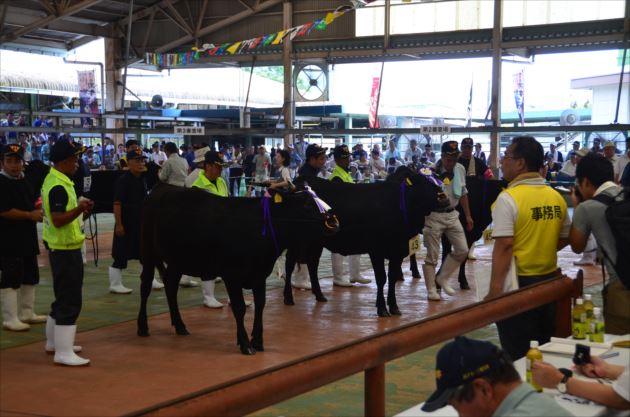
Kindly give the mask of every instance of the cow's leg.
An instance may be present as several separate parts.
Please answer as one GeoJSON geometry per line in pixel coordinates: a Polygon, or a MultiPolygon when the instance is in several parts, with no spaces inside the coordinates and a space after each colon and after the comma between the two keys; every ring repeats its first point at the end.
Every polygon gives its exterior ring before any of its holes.
{"type": "MultiPolygon", "coordinates": [[[[255,349],[251,346],[244,324],[244,317],[246,308],[243,296],[242,286],[239,281],[236,280],[234,276],[224,276],[224,282],[229,295],[231,308],[236,321],[237,329],[237,344],[239,345],[241,353],[245,355],[251,355],[255,354],[255,349]]],[[[257,304],[258,302],[255,297],[255,309],[261,308],[257,304]]]]}
{"type": "Polygon", "coordinates": [[[396,296],[396,284],[402,274],[402,259],[394,259],[390,258],[388,268],[388,287],[387,304],[389,308],[389,313],[392,315],[402,315],[397,305],[396,296]]]}
{"type": "Polygon", "coordinates": [[[316,256],[313,256],[313,258],[308,260],[308,270],[311,284],[311,288],[312,292],[315,296],[318,302],[327,302],[327,298],[323,295],[319,281],[318,274],[318,270],[319,262],[323,249],[322,247],[316,256]]]}
{"type": "Polygon", "coordinates": [[[149,336],[148,320],[147,315],[147,303],[152,287],[152,283],[154,276],[154,265],[148,262],[144,262],[141,274],[141,286],[140,290],[141,294],[141,302],[137,322],[137,332],[138,336],[146,337],[149,336]]]}
{"type": "Polygon", "coordinates": [[[389,317],[390,315],[387,309],[383,292],[385,283],[387,279],[385,271],[384,262],[384,257],[373,253],[369,253],[370,258],[374,272],[377,285],[377,299],[376,301],[377,313],[379,317],[389,317]]]}
{"type": "Polygon", "coordinates": [[[468,283],[465,270],[465,266],[467,262],[467,257],[461,264],[459,269],[458,282],[459,280],[460,289],[465,290],[469,290],[470,288],[469,284],[468,283]]]}
{"type": "Polygon", "coordinates": [[[177,296],[179,284],[181,277],[181,273],[173,266],[169,265],[165,271],[164,280],[165,289],[171,317],[171,323],[175,328],[177,335],[190,335],[181,317],[177,301],[177,296]]]}
{"type": "Polygon", "coordinates": [[[255,310],[255,314],[252,333],[251,346],[257,351],[264,351],[263,336],[263,312],[266,301],[266,288],[264,278],[260,278],[260,283],[262,284],[256,286],[253,290],[255,310]]]}
{"type": "Polygon", "coordinates": [[[410,262],[410,269],[412,273],[412,277],[416,279],[421,279],[421,275],[419,271],[415,254],[411,254],[409,262],[410,262]]]}
{"type": "Polygon", "coordinates": [[[285,268],[285,272],[284,299],[284,305],[294,305],[294,302],[292,290],[291,279],[295,266],[297,262],[297,255],[295,251],[289,248],[286,253],[285,268]]]}

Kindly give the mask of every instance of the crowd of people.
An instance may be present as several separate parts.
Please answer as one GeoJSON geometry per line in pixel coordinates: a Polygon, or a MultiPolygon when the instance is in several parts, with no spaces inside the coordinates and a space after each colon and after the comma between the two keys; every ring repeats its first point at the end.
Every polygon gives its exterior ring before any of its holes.
{"type": "MultiPolygon", "coordinates": [[[[296,176],[313,176],[349,183],[378,180],[405,164],[418,172],[430,169],[442,184],[436,209],[426,218],[423,232],[426,255],[423,266],[428,301],[441,301],[438,284],[446,295],[457,296],[448,279],[469,253],[463,228],[471,229],[475,221],[470,212],[465,178],[492,179],[493,173],[485,163],[485,155],[471,137],[442,143],[438,159],[430,145],[421,150],[413,140],[405,153],[398,150],[395,141],[390,141],[382,159],[380,145],[365,151],[360,144],[351,149],[342,144],[330,151],[316,144],[306,144],[300,137],[294,144],[270,149],[226,144],[217,150],[204,146],[178,148],[173,142],[152,144],[150,152],[133,139],[118,147],[109,142],[104,146],[117,156],[115,163],[124,172],[116,182],[113,201],[115,225],[109,281],[112,294],[129,294],[132,290],[123,285],[123,274],[129,260],[139,259],[141,206],[149,191],[144,174],[147,160],[159,166],[158,177],[161,182],[179,187],[194,187],[222,197],[263,194],[265,188],[290,188],[296,176]],[[453,248],[437,271],[442,235],[447,237],[453,248]],[[457,207],[462,207],[465,221],[461,224],[457,207]]],[[[52,168],[43,183],[40,200],[24,179],[26,149],[19,142],[3,147],[0,195],[0,229],[20,239],[3,239],[0,248],[0,285],[4,329],[16,331],[28,330],[30,324],[46,322],[46,350],[55,353],[54,363],[79,367],[90,362],[77,354],[82,348],[73,344],[82,303],[83,261],[81,250],[84,240],[80,219],[91,213],[94,203],[72,182],[78,169],[94,165],[98,153],[64,136],[51,141],[47,156],[52,168]],[[54,300],[46,317],[34,313],[35,286],[39,283],[37,222],[43,222],[43,240],[48,253],[53,279],[54,300]]],[[[609,277],[604,289],[604,313],[608,333],[630,333],[630,292],[627,277],[618,274],[619,247],[605,213],[608,205],[602,198],[624,199],[620,184],[627,174],[630,141],[626,140],[626,154],[613,159],[598,148],[586,149],[576,145],[567,162],[573,161],[575,186],[570,194],[574,210],[572,219],[564,198],[544,181],[549,169],[546,160],[561,161],[563,156],[553,146],[546,155],[541,144],[531,136],[516,137],[502,156],[501,176],[510,183],[498,197],[492,211],[494,245],[488,300],[509,291],[507,275],[514,268],[521,288],[558,277],[557,252],[568,244],[576,254],[585,250],[591,234],[603,255],[602,261],[609,277]]],[[[427,403],[431,409],[452,403],[462,415],[491,415],[499,410],[517,408],[532,393],[515,375],[511,360],[523,357],[532,339],[545,344],[554,333],[555,309],[553,302],[496,323],[502,348],[461,338],[443,348],[438,357],[438,371],[455,375],[447,380],[438,379],[438,390],[427,403]],[[488,363],[478,374],[465,367],[488,363]]],[[[343,286],[371,282],[360,275],[357,255],[348,257],[349,275],[343,273],[344,256],[332,254],[334,285],[343,286]]],[[[594,361],[592,370],[583,369],[586,374],[606,374],[626,385],[610,403],[628,408],[627,369],[619,369],[594,361]]],[[[182,277],[182,285],[201,287],[204,305],[211,308],[224,307],[214,294],[215,276],[182,277]]],[[[542,386],[557,384],[559,376],[553,367],[540,363],[533,371],[542,386]]],[[[588,389],[577,382],[563,380],[569,392],[588,397],[588,389]]],[[[545,402],[538,402],[537,409],[564,415],[545,402]]],[[[159,289],[163,284],[154,279],[153,286],[159,289]]]]}

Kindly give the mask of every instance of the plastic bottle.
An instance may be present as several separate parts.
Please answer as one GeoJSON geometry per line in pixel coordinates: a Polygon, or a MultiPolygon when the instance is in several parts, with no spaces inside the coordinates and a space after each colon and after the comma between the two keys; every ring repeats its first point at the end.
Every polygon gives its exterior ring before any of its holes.
{"type": "Polygon", "coordinates": [[[590,323],[590,330],[589,339],[591,342],[602,343],[604,342],[605,326],[601,310],[599,307],[594,307],[594,316],[590,323]]]}
{"type": "Polygon", "coordinates": [[[592,295],[590,294],[585,294],[584,297],[584,301],[583,303],[586,314],[586,338],[588,338],[590,334],[590,330],[591,328],[590,323],[593,319],[593,313],[594,305],[592,299],[592,295]]]}
{"type": "Polygon", "coordinates": [[[583,299],[578,298],[573,309],[572,318],[572,328],[573,338],[579,340],[584,340],[586,337],[586,312],[583,303],[583,299]]]}
{"type": "Polygon", "coordinates": [[[532,365],[534,361],[543,359],[542,352],[538,348],[538,341],[532,340],[534,341],[530,341],[530,348],[526,355],[526,379],[528,383],[532,385],[533,389],[538,392],[542,392],[542,387],[538,385],[533,382],[532,373],[532,365]]]}

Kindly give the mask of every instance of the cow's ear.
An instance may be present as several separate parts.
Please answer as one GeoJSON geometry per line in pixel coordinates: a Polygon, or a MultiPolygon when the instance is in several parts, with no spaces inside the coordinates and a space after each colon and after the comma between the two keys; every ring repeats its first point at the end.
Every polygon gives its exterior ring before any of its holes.
{"type": "Polygon", "coordinates": [[[277,203],[282,203],[283,199],[282,195],[279,193],[275,193],[274,196],[274,202],[277,203]]]}
{"type": "Polygon", "coordinates": [[[412,186],[413,184],[411,180],[407,177],[406,180],[406,182],[408,186],[412,186]]]}

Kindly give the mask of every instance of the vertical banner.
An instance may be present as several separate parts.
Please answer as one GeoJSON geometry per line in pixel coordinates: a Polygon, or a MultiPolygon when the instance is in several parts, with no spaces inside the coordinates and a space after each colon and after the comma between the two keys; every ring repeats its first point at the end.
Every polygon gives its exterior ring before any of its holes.
{"type": "Polygon", "coordinates": [[[469,95],[469,99],[467,108],[467,112],[466,127],[471,127],[472,123],[472,109],[473,89],[473,81],[471,78],[471,82],[469,95]]]}
{"type": "MultiPolygon", "coordinates": [[[[79,87],[80,109],[80,113],[87,113],[98,114],[99,112],[96,90],[95,75],[94,70],[89,70],[87,71],[77,71],[79,87]]],[[[82,127],[90,127],[94,125],[93,119],[89,117],[81,118],[82,127]]]]}
{"type": "Polygon", "coordinates": [[[521,126],[524,126],[525,121],[524,114],[524,70],[521,70],[519,73],[513,74],[513,80],[514,96],[515,100],[516,110],[519,116],[521,126]]]}
{"type": "Polygon", "coordinates": [[[378,101],[380,85],[380,77],[373,77],[373,81],[372,86],[370,99],[369,122],[369,128],[378,128],[378,121],[376,118],[376,113],[378,105],[378,101]]]}

